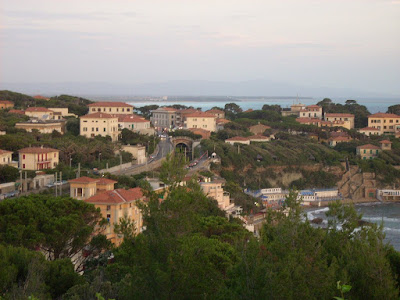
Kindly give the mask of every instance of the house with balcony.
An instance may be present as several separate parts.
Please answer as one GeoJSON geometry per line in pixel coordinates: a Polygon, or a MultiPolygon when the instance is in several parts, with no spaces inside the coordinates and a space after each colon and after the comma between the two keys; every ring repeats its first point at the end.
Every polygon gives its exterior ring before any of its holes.
{"type": "Polygon", "coordinates": [[[89,114],[97,113],[98,112],[110,114],[133,114],[134,107],[132,105],[122,102],[96,102],[88,105],[89,110],[89,114]]]}
{"type": "Polygon", "coordinates": [[[97,113],[88,114],[84,116],[80,117],[80,135],[84,136],[88,138],[92,138],[98,135],[105,137],[110,136],[113,142],[118,140],[118,117],[106,113],[96,112],[97,113]]]}
{"type": "Polygon", "coordinates": [[[223,179],[218,179],[212,180],[209,178],[205,178],[201,183],[200,181],[200,186],[205,195],[214,199],[218,202],[218,207],[223,210],[226,210],[230,208],[235,205],[230,203],[230,196],[229,192],[224,191],[223,187],[225,184],[225,180],[223,179]]]}
{"type": "Polygon", "coordinates": [[[331,122],[335,124],[335,121],[339,121],[343,122],[342,127],[343,127],[350,130],[354,128],[354,121],[355,117],[353,114],[343,113],[325,113],[324,118],[325,121],[327,121],[331,122]]]}
{"type": "Polygon", "coordinates": [[[117,181],[105,178],[99,178],[97,179],[84,176],[74,179],[68,181],[70,185],[70,196],[75,199],[80,200],[85,200],[97,194],[97,193],[112,190],[114,190],[117,181]]]}
{"type": "Polygon", "coordinates": [[[58,165],[59,161],[59,150],[45,147],[41,147],[32,147],[24,148],[19,150],[19,168],[22,170],[35,170],[33,171],[48,169],[53,169],[58,165]]]}
{"type": "Polygon", "coordinates": [[[306,106],[305,109],[300,110],[298,114],[298,117],[301,118],[309,118],[322,119],[323,116],[322,111],[322,107],[317,105],[308,105],[310,106],[306,106]]]}

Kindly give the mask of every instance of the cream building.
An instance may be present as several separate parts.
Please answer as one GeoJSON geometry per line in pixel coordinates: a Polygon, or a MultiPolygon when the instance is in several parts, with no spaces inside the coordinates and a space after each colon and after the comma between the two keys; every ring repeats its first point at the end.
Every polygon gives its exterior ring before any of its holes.
{"type": "Polygon", "coordinates": [[[356,154],[360,156],[363,160],[370,159],[372,159],[378,156],[381,151],[381,148],[377,146],[369,144],[365,144],[367,145],[358,146],[356,149],[356,154]]]}
{"type": "Polygon", "coordinates": [[[68,181],[70,185],[70,196],[75,199],[80,200],[85,200],[91,197],[100,192],[114,190],[115,183],[118,181],[111,180],[106,178],[101,178],[97,179],[84,176],[74,179],[68,181]]]}
{"type": "Polygon", "coordinates": [[[136,159],[137,163],[138,164],[142,164],[146,163],[147,159],[146,154],[146,148],[145,146],[137,145],[123,145],[121,150],[131,153],[134,159],[136,159]]]}
{"type": "Polygon", "coordinates": [[[118,140],[118,117],[110,115],[111,114],[97,112],[80,117],[80,135],[84,136],[88,138],[92,138],[98,135],[105,137],[110,136],[113,142],[118,140]]]}
{"type": "Polygon", "coordinates": [[[14,103],[10,101],[4,100],[0,100],[0,109],[5,109],[12,108],[14,107],[14,103]]]}
{"type": "Polygon", "coordinates": [[[355,118],[353,114],[343,113],[326,113],[324,117],[325,121],[333,122],[334,123],[336,121],[343,121],[344,123],[342,127],[346,128],[347,129],[353,129],[354,127],[354,118],[355,118]]]}
{"type": "Polygon", "coordinates": [[[133,114],[133,110],[134,108],[133,106],[123,102],[96,102],[88,105],[89,109],[89,114],[97,112],[101,112],[111,114],[133,114]]]}
{"type": "Polygon", "coordinates": [[[299,116],[299,112],[302,110],[305,110],[306,106],[304,104],[298,103],[299,104],[295,104],[291,105],[290,109],[288,108],[283,108],[281,112],[282,116],[290,116],[292,115],[299,116]]]}
{"type": "Polygon", "coordinates": [[[224,191],[223,187],[222,187],[225,182],[224,180],[217,180],[211,181],[207,178],[205,182],[200,182],[200,187],[201,185],[202,190],[207,196],[212,198],[216,200],[220,209],[224,210],[230,207],[231,207],[230,200],[230,196],[229,192],[224,191]]]}
{"type": "Polygon", "coordinates": [[[313,118],[322,119],[322,107],[321,107],[317,105],[308,105],[310,106],[306,106],[306,108],[299,111],[299,118],[313,118]]]}
{"type": "Polygon", "coordinates": [[[1,150],[0,148],[0,165],[7,165],[12,163],[12,154],[13,152],[5,150],[1,150]]]}
{"type": "Polygon", "coordinates": [[[220,118],[221,119],[225,118],[225,112],[223,110],[215,109],[210,109],[212,110],[207,110],[206,113],[208,113],[213,114],[216,118],[220,118]]]}
{"type": "Polygon", "coordinates": [[[123,189],[119,189],[100,192],[85,200],[84,201],[95,205],[95,207],[100,209],[102,215],[108,222],[104,233],[109,240],[116,245],[119,245],[123,240],[123,235],[115,233],[115,225],[119,223],[122,218],[126,218],[132,221],[135,226],[135,233],[137,234],[141,232],[143,227],[143,215],[138,207],[138,203],[145,200],[145,198],[140,187],[127,190],[123,189]]]}
{"type": "Polygon", "coordinates": [[[51,134],[54,130],[62,134],[66,133],[65,132],[65,120],[38,120],[35,119],[24,122],[20,122],[15,124],[15,128],[22,129],[26,130],[28,132],[32,132],[32,130],[38,130],[40,133],[51,134]]]}
{"type": "Polygon", "coordinates": [[[188,129],[193,128],[199,128],[207,130],[211,132],[215,132],[216,130],[216,119],[215,115],[199,111],[199,112],[188,114],[186,115],[186,119],[184,122],[184,128],[188,129]]]}
{"type": "Polygon", "coordinates": [[[150,121],[135,115],[125,115],[127,116],[120,117],[119,120],[119,127],[121,130],[125,128],[130,130],[134,132],[137,132],[141,134],[154,134],[154,130],[151,130],[150,121]]]}
{"type": "Polygon", "coordinates": [[[375,128],[379,130],[379,135],[386,134],[395,134],[400,131],[400,116],[395,114],[381,113],[376,113],[369,116],[368,117],[368,127],[370,127],[375,128]]]}
{"type": "Polygon", "coordinates": [[[364,134],[365,135],[369,136],[374,135],[380,135],[380,130],[376,128],[372,127],[366,127],[358,130],[359,132],[364,134]]]}
{"type": "Polygon", "coordinates": [[[25,110],[25,115],[29,116],[30,118],[45,119],[49,120],[54,119],[54,112],[51,110],[47,108],[43,107],[30,107],[25,110]]]}
{"type": "Polygon", "coordinates": [[[62,118],[63,117],[77,117],[77,115],[72,113],[69,113],[69,109],[67,108],[48,108],[51,110],[56,113],[60,114],[62,118]]]}
{"type": "Polygon", "coordinates": [[[237,144],[244,144],[249,145],[250,143],[250,139],[245,137],[235,136],[237,137],[233,137],[225,140],[225,143],[228,143],[232,145],[237,144]]]}
{"type": "Polygon", "coordinates": [[[59,161],[59,150],[51,148],[47,148],[43,147],[34,147],[24,148],[19,150],[19,168],[22,170],[34,170],[53,169],[58,165],[59,161]]]}

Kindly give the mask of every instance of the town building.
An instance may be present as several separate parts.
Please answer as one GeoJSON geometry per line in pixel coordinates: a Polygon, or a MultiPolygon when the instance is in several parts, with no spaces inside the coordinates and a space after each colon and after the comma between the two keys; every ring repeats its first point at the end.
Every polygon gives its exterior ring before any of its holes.
{"type": "Polygon", "coordinates": [[[224,119],[225,117],[225,112],[223,110],[217,109],[210,109],[212,110],[207,110],[206,113],[208,113],[212,114],[218,119],[224,119]]]}
{"type": "Polygon", "coordinates": [[[367,136],[378,135],[380,135],[380,130],[378,128],[370,127],[366,127],[358,130],[361,134],[362,133],[367,136]]]}
{"type": "Polygon", "coordinates": [[[8,165],[12,163],[12,151],[2,150],[0,148],[0,165],[8,165]]]}
{"type": "Polygon", "coordinates": [[[50,99],[50,98],[42,96],[43,95],[36,95],[32,97],[35,98],[33,99],[40,100],[49,101],[50,99]]]}
{"type": "Polygon", "coordinates": [[[155,110],[151,111],[152,115],[150,119],[151,124],[153,125],[156,130],[162,131],[166,130],[170,130],[174,128],[180,124],[180,118],[178,121],[177,118],[178,114],[176,109],[168,107],[160,107],[155,110]]]}
{"type": "Polygon", "coordinates": [[[200,135],[201,135],[202,139],[209,139],[211,135],[211,132],[207,130],[200,128],[189,128],[189,132],[190,131],[195,134],[200,135]]]}
{"type": "Polygon", "coordinates": [[[94,114],[92,113],[100,112],[110,114],[133,114],[133,109],[135,108],[131,105],[123,102],[96,102],[88,105],[89,109],[89,114],[94,114]]]}
{"type": "Polygon", "coordinates": [[[215,132],[216,130],[216,117],[212,114],[207,113],[198,111],[200,112],[198,112],[189,114],[186,115],[186,119],[184,122],[184,128],[188,129],[193,128],[199,128],[207,130],[211,132],[215,132]]]}
{"type": "Polygon", "coordinates": [[[299,111],[299,118],[313,118],[322,119],[323,116],[322,111],[322,107],[317,105],[308,105],[310,106],[306,106],[306,108],[299,111]]]}
{"type": "Polygon", "coordinates": [[[186,115],[194,113],[201,112],[201,110],[198,110],[193,108],[190,108],[186,109],[176,110],[176,122],[175,127],[180,128],[178,129],[183,129],[185,120],[186,120],[186,115]]]}
{"type": "Polygon", "coordinates": [[[136,159],[137,164],[143,164],[147,162],[146,149],[146,147],[141,145],[122,145],[122,149],[123,151],[131,153],[134,159],[136,159]]]}
{"type": "Polygon", "coordinates": [[[235,136],[237,137],[233,137],[225,140],[225,143],[228,143],[232,145],[237,144],[244,144],[249,145],[250,143],[250,139],[245,137],[235,136]]]}
{"type": "Polygon", "coordinates": [[[81,177],[74,179],[68,181],[70,185],[70,197],[79,200],[84,200],[89,198],[97,193],[97,185],[98,179],[96,179],[84,176],[85,177],[81,177]]]}
{"type": "Polygon", "coordinates": [[[19,150],[19,168],[22,170],[35,170],[53,169],[58,165],[59,161],[59,150],[45,147],[41,147],[32,147],[24,148],[19,150]]]}
{"type": "Polygon", "coordinates": [[[392,142],[389,140],[382,140],[379,142],[381,146],[382,151],[383,150],[390,151],[391,149],[392,142]]]}
{"type": "Polygon", "coordinates": [[[94,206],[100,209],[102,215],[108,222],[104,233],[111,242],[118,246],[123,240],[123,235],[115,233],[115,225],[120,223],[120,220],[125,218],[133,222],[135,226],[135,233],[137,234],[141,232],[143,227],[143,216],[137,204],[146,200],[142,192],[141,188],[137,187],[129,190],[121,189],[112,190],[100,192],[83,201],[96,205],[94,206]]]}
{"type": "Polygon", "coordinates": [[[400,116],[395,114],[383,113],[374,113],[376,114],[369,115],[368,118],[368,127],[370,127],[375,128],[379,130],[379,135],[386,134],[395,134],[400,131],[400,116]]]}
{"type": "Polygon", "coordinates": [[[363,160],[370,159],[372,159],[378,156],[381,151],[381,148],[377,146],[370,144],[365,144],[367,145],[358,146],[356,149],[356,154],[360,156],[363,160]]]}
{"type": "Polygon", "coordinates": [[[354,121],[355,117],[353,114],[343,113],[325,113],[324,118],[325,121],[329,121],[334,123],[336,121],[340,121],[344,122],[342,127],[343,127],[350,130],[354,128],[354,121]]]}
{"type": "Polygon", "coordinates": [[[148,135],[154,134],[154,130],[150,127],[150,121],[136,115],[125,115],[118,118],[118,126],[120,130],[121,130],[125,128],[137,133],[144,134],[150,134],[148,135]]]}
{"type": "Polygon", "coordinates": [[[118,140],[118,117],[105,113],[96,112],[96,113],[89,114],[84,116],[80,117],[80,135],[84,136],[88,138],[92,138],[98,135],[105,137],[110,136],[113,142],[118,140]]]}
{"type": "Polygon", "coordinates": [[[32,130],[37,130],[41,133],[47,134],[51,134],[54,130],[62,134],[64,134],[66,130],[66,124],[65,120],[46,120],[36,119],[32,119],[24,122],[19,122],[15,124],[15,128],[19,129],[23,129],[27,131],[28,132],[32,132],[32,130]]]}
{"type": "Polygon", "coordinates": [[[254,136],[250,136],[247,138],[251,141],[249,142],[268,142],[272,139],[271,138],[266,136],[260,135],[252,135],[254,136]]]}
{"type": "Polygon", "coordinates": [[[249,131],[255,135],[263,135],[263,134],[266,130],[271,129],[271,127],[263,124],[258,123],[260,124],[254,125],[249,127],[249,131]]]}
{"type": "Polygon", "coordinates": [[[230,123],[230,120],[225,119],[221,119],[219,118],[217,119],[216,120],[216,127],[217,131],[222,130],[224,129],[226,124],[230,123]]]}
{"type": "Polygon", "coordinates": [[[229,209],[229,208],[233,206],[234,205],[230,203],[230,196],[229,192],[224,191],[223,186],[225,184],[225,180],[221,179],[217,179],[212,181],[208,178],[204,178],[206,179],[200,183],[202,190],[207,196],[212,198],[215,199],[218,203],[218,207],[223,210],[229,209]]]}
{"type": "Polygon", "coordinates": [[[50,108],[48,109],[52,111],[56,114],[62,118],[65,117],[79,117],[75,114],[71,113],[69,113],[69,109],[67,108],[50,108]]]}
{"type": "Polygon", "coordinates": [[[25,115],[29,116],[31,118],[46,120],[49,120],[54,119],[54,113],[53,111],[48,109],[49,108],[41,107],[30,107],[25,110],[25,115]]]}
{"type": "Polygon", "coordinates": [[[341,143],[348,142],[352,140],[352,138],[348,136],[335,136],[328,139],[330,147],[334,147],[339,143],[341,143]]]}
{"type": "Polygon", "coordinates": [[[391,202],[389,201],[398,202],[400,201],[400,190],[390,189],[384,189],[380,190],[377,190],[377,199],[381,201],[386,201],[391,202]]]}
{"type": "Polygon", "coordinates": [[[12,108],[14,107],[14,103],[10,101],[4,100],[0,100],[0,109],[7,109],[12,108]]]}
{"type": "Polygon", "coordinates": [[[307,107],[303,104],[299,103],[297,104],[295,104],[291,105],[290,109],[288,108],[283,108],[281,112],[282,116],[290,116],[294,115],[295,116],[299,116],[300,111],[307,109],[305,108],[307,107]]]}

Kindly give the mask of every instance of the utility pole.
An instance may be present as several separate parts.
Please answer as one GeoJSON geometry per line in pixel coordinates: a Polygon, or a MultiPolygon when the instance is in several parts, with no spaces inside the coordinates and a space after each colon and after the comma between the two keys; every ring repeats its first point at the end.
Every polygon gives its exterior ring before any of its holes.
{"type": "Polygon", "coordinates": [[[120,153],[120,175],[122,172],[122,156],[120,153]]]}
{"type": "Polygon", "coordinates": [[[60,171],[60,197],[62,194],[62,171],[60,171]]]}
{"type": "Polygon", "coordinates": [[[22,175],[22,171],[20,171],[20,179],[21,191],[22,194],[23,190],[23,180],[22,177],[23,179],[22,175]]]}
{"type": "Polygon", "coordinates": [[[57,185],[57,172],[55,172],[55,196],[57,197],[58,190],[57,185]]]}
{"type": "Polygon", "coordinates": [[[81,177],[80,176],[80,171],[81,173],[80,167],[80,163],[78,163],[78,169],[77,178],[81,177]]]}
{"type": "Polygon", "coordinates": [[[25,170],[25,190],[28,191],[28,186],[27,177],[27,173],[25,170]]]}

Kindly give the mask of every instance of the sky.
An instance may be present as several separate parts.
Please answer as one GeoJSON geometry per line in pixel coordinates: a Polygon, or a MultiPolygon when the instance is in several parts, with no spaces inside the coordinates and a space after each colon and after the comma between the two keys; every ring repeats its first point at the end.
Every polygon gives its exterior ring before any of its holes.
{"type": "Polygon", "coordinates": [[[132,0],[1,0],[0,5],[0,82],[20,83],[99,82],[134,84],[175,80],[239,81],[256,80],[266,80],[311,86],[344,87],[400,95],[400,0],[228,0],[203,0],[199,1],[153,0],[138,1],[132,0]]]}

